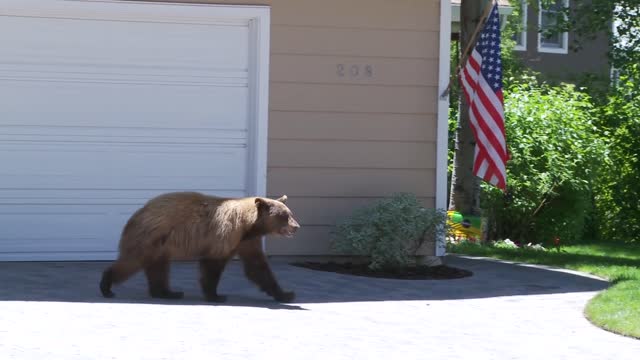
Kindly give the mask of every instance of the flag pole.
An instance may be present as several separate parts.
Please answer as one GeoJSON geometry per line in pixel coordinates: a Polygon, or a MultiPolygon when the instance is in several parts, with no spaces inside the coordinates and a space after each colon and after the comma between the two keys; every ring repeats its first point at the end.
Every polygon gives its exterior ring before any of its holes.
{"type": "Polygon", "coordinates": [[[456,68],[455,73],[450,76],[450,80],[447,87],[440,96],[441,99],[447,96],[449,92],[453,79],[459,75],[462,64],[464,64],[469,56],[472,49],[476,42],[478,34],[484,25],[494,5],[495,0],[489,0],[470,39],[465,48],[462,54],[462,56],[456,68]]]}

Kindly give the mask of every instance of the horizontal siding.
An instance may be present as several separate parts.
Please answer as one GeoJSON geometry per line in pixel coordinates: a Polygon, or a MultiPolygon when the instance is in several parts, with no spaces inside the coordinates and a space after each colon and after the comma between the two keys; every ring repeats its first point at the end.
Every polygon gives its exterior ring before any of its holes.
{"type": "Polygon", "coordinates": [[[282,25],[273,25],[271,31],[272,36],[271,45],[273,54],[292,54],[316,56],[333,56],[337,55],[346,56],[371,57],[406,58],[437,59],[438,55],[437,45],[438,41],[438,32],[432,31],[400,31],[369,29],[347,29],[323,27],[306,27],[282,25]]]}
{"type": "Polygon", "coordinates": [[[376,113],[422,114],[436,114],[437,87],[401,87],[325,84],[281,83],[272,83],[270,89],[270,105],[272,110],[286,111],[353,112],[376,113]]]}
{"type": "Polygon", "coordinates": [[[284,55],[278,54],[271,57],[271,82],[284,82],[349,84],[401,86],[437,86],[438,78],[438,61],[434,59],[398,59],[371,57],[319,56],[284,55]]]}
{"type": "Polygon", "coordinates": [[[295,140],[270,140],[269,145],[269,168],[294,167],[343,168],[392,169],[433,169],[435,165],[435,143],[358,141],[323,141],[295,140]]]}
{"type": "Polygon", "coordinates": [[[295,236],[291,238],[272,236],[267,237],[265,244],[266,252],[270,255],[329,255],[336,254],[330,248],[330,232],[332,228],[329,226],[302,226],[295,236]]]}
{"type": "Polygon", "coordinates": [[[434,195],[435,181],[435,169],[419,170],[393,169],[388,170],[372,169],[346,169],[316,168],[310,167],[308,168],[269,168],[268,173],[269,182],[268,193],[273,195],[284,194],[291,196],[338,197],[371,197],[388,196],[396,192],[411,192],[420,197],[429,197],[434,195]]]}
{"type": "Polygon", "coordinates": [[[325,112],[281,111],[274,110],[270,112],[269,137],[270,141],[281,139],[338,140],[416,142],[436,142],[436,114],[408,114],[325,112]]]}
{"type": "MultiPolygon", "coordinates": [[[[333,226],[345,217],[350,215],[357,209],[364,206],[370,206],[383,198],[378,197],[289,197],[287,204],[294,214],[298,221],[306,226],[333,226]]],[[[428,197],[424,197],[418,199],[424,206],[433,207],[435,202],[434,198],[428,197]]]]}
{"type": "Polygon", "coordinates": [[[329,1],[309,0],[272,0],[273,6],[272,23],[280,25],[317,26],[338,28],[342,27],[349,28],[370,28],[394,30],[406,30],[439,31],[438,25],[439,11],[438,1],[408,0],[333,0],[329,1]]]}
{"type": "MultiPolygon", "coordinates": [[[[266,239],[265,247],[268,255],[311,256],[344,255],[336,252],[331,249],[332,233],[333,227],[329,226],[302,226],[295,237],[289,238],[271,236],[266,239]]],[[[427,243],[422,250],[417,253],[420,255],[433,255],[435,250],[435,243],[427,243]]]]}
{"type": "MultiPolygon", "coordinates": [[[[269,255],[277,255],[279,254],[293,256],[297,255],[310,256],[343,255],[333,251],[331,247],[332,233],[333,228],[329,226],[302,226],[295,237],[291,238],[275,237],[267,237],[265,246],[266,250],[269,255]]],[[[431,248],[424,251],[420,251],[419,254],[426,255],[432,255],[435,250],[434,244],[429,244],[431,248]]]]}

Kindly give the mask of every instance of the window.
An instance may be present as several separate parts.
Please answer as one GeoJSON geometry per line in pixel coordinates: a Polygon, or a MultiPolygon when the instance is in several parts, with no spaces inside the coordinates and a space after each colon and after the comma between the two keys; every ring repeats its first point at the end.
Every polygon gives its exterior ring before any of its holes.
{"type": "Polygon", "coordinates": [[[569,7],[569,0],[557,0],[551,1],[551,5],[546,9],[542,8],[541,0],[539,2],[539,29],[542,31],[538,33],[538,52],[565,54],[568,54],[568,33],[551,31],[550,29],[556,26],[558,17],[561,13],[563,8],[569,7]]]}
{"type": "Polygon", "coordinates": [[[520,51],[526,51],[527,47],[527,27],[528,9],[527,0],[521,0],[520,4],[519,11],[520,22],[518,26],[518,29],[513,36],[513,39],[516,43],[514,49],[520,51]]]}

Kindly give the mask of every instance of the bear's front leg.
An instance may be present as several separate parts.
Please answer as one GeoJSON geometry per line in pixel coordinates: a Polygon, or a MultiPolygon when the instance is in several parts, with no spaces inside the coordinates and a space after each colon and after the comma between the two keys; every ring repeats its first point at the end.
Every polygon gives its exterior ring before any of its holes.
{"type": "Polygon", "coordinates": [[[295,298],[295,293],[283,290],[279,285],[267,261],[266,257],[261,248],[261,244],[259,239],[254,239],[250,240],[246,240],[238,247],[238,255],[243,262],[245,275],[262,290],[279,302],[292,302],[295,298]]]}
{"type": "Polygon", "coordinates": [[[211,302],[217,302],[221,303],[227,300],[226,296],[217,294],[217,289],[221,276],[228,261],[227,259],[204,258],[199,261],[200,269],[200,284],[205,297],[205,300],[211,302]]]}

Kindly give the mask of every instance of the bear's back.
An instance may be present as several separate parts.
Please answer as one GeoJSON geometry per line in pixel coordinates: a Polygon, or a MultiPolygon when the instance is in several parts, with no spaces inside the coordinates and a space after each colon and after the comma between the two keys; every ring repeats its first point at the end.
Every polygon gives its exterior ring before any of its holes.
{"type": "Polygon", "coordinates": [[[131,223],[134,236],[128,241],[130,246],[167,251],[176,257],[190,256],[196,253],[208,252],[224,254],[228,252],[237,245],[244,230],[244,223],[255,216],[253,211],[249,210],[254,202],[247,198],[240,198],[236,199],[207,195],[196,192],[174,192],[163,194],[149,200],[132,218],[131,223]]]}

